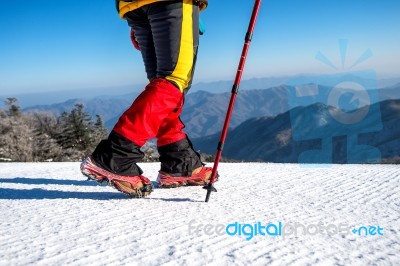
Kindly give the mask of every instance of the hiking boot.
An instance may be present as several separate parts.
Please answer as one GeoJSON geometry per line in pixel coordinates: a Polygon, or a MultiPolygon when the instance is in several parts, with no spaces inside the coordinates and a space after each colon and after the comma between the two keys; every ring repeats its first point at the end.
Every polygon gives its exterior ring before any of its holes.
{"type": "MultiPolygon", "coordinates": [[[[202,166],[195,169],[191,176],[174,176],[164,172],[160,171],[157,180],[159,187],[164,188],[175,188],[181,186],[204,186],[208,184],[210,180],[212,172],[212,167],[206,167],[202,166]]],[[[218,181],[219,176],[217,172],[216,176],[215,181],[218,181]]]]}
{"type": "Polygon", "coordinates": [[[89,178],[88,179],[96,181],[100,183],[107,182],[111,186],[124,193],[132,197],[137,198],[146,197],[153,191],[153,187],[151,181],[147,178],[141,175],[137,176],[124,176],[112,173],[108,171],[101,168],[94,163],[90,156],[84,159],[80,166],[80,169],[83,175],[89,178]]]}

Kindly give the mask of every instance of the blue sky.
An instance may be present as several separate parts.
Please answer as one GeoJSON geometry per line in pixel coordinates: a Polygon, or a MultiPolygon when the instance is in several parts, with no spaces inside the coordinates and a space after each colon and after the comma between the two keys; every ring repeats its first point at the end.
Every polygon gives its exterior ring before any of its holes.
{"type": "MultiPolygon", "coordinates": [[[[116,13],[114,1],[50,0],[0,1],[0,94],[78,89],[147,83],[140,53],[133,49],[129,39],[129,29],[125,21],[120,19],[116,13]]],[[[261,77],[302,74],[307,73],[333,73],[337,71],[350,71],[349,66],[356,61],[359,56],[369,48],[374,55],[361,64],[350,70],[375,69],[379,78],[399,77],[400,61],[400,1],[378,0],[263,0],[243,78],[261,77]],[[338,40],[348,39],[348,46],[345,64],[342,69],[338,40]],[[339,67],[335,70],[315,59],[317,52],[324,54],[333,64],[339,67]]],[[[200,15],[206,26],[206,34],[201,37],[198,61],[194,82],[233,79],[235,74],[253,4],[251,0],[209,0],[209,7],[200,15]]]]}

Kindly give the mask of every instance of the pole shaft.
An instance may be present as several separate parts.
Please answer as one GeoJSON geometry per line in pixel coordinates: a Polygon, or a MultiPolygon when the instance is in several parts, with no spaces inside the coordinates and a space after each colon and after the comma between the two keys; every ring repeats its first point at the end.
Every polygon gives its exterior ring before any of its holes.
{"type": "MultiPolygon", "coordinates": [[[[241,56],[237,70],[235,79],[230,100],[227,111],[225,120],[221,134],[220,140],[214,162],[212,174],[211,175],[210,184],[213,184],[215,181],[217,170],[222,154],[224,143],[226,139],[227,133],[233,110],[234,105],[239,88],[239,86],[241,79],[248,51],[253,33],[261,2],[261,0],[255,0],[255,2],[252,13],[248,28],[245,39],[245,42],[243,47],[241,56]]],[[[208,191],[206,201],[207,203],[210,196],[211,191],[208,191]]]]}

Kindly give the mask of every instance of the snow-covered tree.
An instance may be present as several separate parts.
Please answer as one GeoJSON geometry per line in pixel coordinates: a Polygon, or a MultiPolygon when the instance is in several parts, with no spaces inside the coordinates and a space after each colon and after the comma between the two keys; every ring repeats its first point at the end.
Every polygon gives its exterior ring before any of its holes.
{"type": "Polygon", "coordinates": [[[33,160],[32,145],[32,141],[33,129],[29,125],[29,123],[26,117],[21,115],[20,109],[18,102],[15,98],[8,98],[5,102],[8,108],[5,112],[3,111],[1,115],[2,117],[0,121],[0,156],[1,160],[21,161],[24,162],[31,161],[33,160]]]}
{"type": "Polygon", "coordinates": [[[85,112],[83,104],[76,104],[74,108],[69,112],[65,112],[58,118],[52,114],[44,112],[23,113],[20,109],[18,102],[15,98],[9,98],[5,101],[7,110],[0,110],[0,161],[79,161],[86,155],[91,153],[100,140],[107,137],[107,131],[104,127],[102,118],[97,115],[95,123],[89,114],[85,112]]]}
{"type": "Polygon", "coordinates": [[[46,112],[36,112],[29,115],[32,124],[34,128],[34,141],[32,145],[34,160],[37,161],[58,161],[62,160],[62,153],[63,155],[62,147],[56,142],[55,138],[57,130],[57,118],[53,114],[46,112]]]}

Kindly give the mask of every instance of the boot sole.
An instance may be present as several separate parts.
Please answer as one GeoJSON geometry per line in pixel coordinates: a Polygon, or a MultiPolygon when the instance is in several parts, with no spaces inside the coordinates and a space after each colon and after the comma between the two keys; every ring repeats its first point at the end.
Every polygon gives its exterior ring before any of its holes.
{"type": "Polygon", "coordinates": [[[96,174],[90,172],[86,169],[85,169],[81,171],[84,176],[88,177],[88,180],[92,180],[102,184],[106,181],[108,185],[129,196],[133,198],[139,198],[146,197],[152,193],[153,189],[153,188],[152,184],[145,184],[139,189],[137,189],[131,192],[126,191],[128,190],[132,190],[132,188],[129,188],[120,184],[116,184],[115,182],[111,181],[110,182],[107,178],[99,179],[98,179],[96,174]],[[125,191],[124,188],[128,188],[125,191]]]}
{"type": "Polygon", "coordinates": [[[152,184],[147,184],[142,187],[138,189],[133,189],[129,187],[127,187],[117,182],[113,181],[111,181],[111,186],[118,190],[119,191],[128,195],[133,198],[141,198],[146,197],[151,194],[152,190],[153,192],[153,188],[152,184]],[[127,191],[130,190],[131,190],[131,192],[127,191]]]}
{"type": "MultiPolygon", "coordinates": [[[[205,182],[204,180],[200,179],[194,179],[192,180],[188,180],[181,183],[165,184],[159,184],[157,185],[161,188],[174,188],[188,186],[205,186],[209,184],[209,181],[205,182]]],[[[219,176],[218,172],[215,179],[215,183],[216,181],[217,183],[219,176]]]]}

